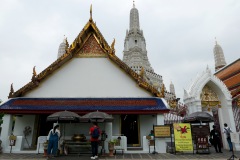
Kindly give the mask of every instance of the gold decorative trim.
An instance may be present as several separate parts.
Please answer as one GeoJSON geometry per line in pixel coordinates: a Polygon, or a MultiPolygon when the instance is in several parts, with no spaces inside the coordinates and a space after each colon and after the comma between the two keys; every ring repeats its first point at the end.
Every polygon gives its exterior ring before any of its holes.
{"type": "Polygon", "coordinates": [[[85,54],[81,53],[79,54],[75,54],[74,57],[77,58],[106,58],[109,57],[105,54],[101,54],[89,53],[85,54]]]}
{"type": "Polygon", "coordinates": [[[238,98],[237,101],[237,106],[240,107],[240,98],[238,98]]]}

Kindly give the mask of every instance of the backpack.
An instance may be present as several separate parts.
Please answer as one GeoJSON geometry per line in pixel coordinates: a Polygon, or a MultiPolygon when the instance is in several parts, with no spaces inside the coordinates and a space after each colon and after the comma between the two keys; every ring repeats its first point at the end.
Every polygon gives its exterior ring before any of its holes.
{"type": "Polygon", "coordinates": [[[230,138],[230,128],[229,127],[227,128],[228,129],[224,128],[226,131],[227,138],[230,138]]]}
{"type": "Polygon", "coordinates": [[[96,127],[95,127],[92,133],[92,138],[99,138],[99,133],[100,135],[99,129],[96,127]]]}

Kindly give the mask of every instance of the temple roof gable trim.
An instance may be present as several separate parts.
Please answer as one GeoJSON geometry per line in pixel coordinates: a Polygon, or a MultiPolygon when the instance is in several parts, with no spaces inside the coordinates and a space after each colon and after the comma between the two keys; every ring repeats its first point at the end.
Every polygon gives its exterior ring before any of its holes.
{"type": "MultiPolygon", "coordinates": [[[[74,57],[76,57],[82,50],[83,52],[84,45],[89,42],[89,43],[93,43],[98,44],[98,48],[94,48],[101,51],[101,54],[97,54],[99,55],[103,55],[107,57],[125,71],[128,75],[134,79],[138,85],[152,94],[157,97],[163,97],[163,95],[156,89],[152,85],[148,83],[144,80],[121,60],[115,55],[115,51],[113,46],[112,49],[108,44],[92,19],[90,18],[89,20],[70,46],[70,47],[66,49],[66,53],[64,54],[55,61],[44,70],[42,72],[35,76],[35,82],[30,82],[28,83],[17,91],[13,93],[12,97],[21,97],[25,95],[29,91],[38,87],[42,80],[43,80],[51,74],[56,70],[60,68],[64,64],[74,57]],[[92,41],[87,41],[90,39],[92,41]]],[[[96,53],[91,53],[94,54],[92,55],[97,57],[96,53]]],[[[91,48],[90,51],[92,51],[91,48]]]]}

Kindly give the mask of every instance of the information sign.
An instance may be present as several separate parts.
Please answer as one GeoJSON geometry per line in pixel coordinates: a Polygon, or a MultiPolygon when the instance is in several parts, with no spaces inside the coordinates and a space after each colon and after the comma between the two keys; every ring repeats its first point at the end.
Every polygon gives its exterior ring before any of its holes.
{"type": "Polygon", "coordinates": [[[38,142],[42,144],[43,143],[47,141],[47,137],[45,136],[41,136],[38,138],[38,142]]]}
{"type": "Polygon", "coordinates": [[[155,138],[164,138],[172,136],[171,135],[171,130],[170,126],[158,125],[154,125],[154,134],[155,138]]]}
{"type": "Polygon", "coordinates": [[[175,144],[176,151],[193,151],[192,138],[191,134],[191,130],[190,123],[174,123],[173,126],[174,130],[174,134],[175,144]]]}
{"type": "Polygon", "coordinates": [[[239,133],[230,133],[231,141],[231,142],[238,143],[239,143],[239,133]]]}

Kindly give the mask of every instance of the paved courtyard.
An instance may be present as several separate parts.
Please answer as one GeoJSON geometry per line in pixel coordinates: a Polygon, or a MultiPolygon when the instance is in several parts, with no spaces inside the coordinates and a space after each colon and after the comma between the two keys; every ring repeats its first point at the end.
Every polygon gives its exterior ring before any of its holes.
{"type": "MultiPolygon", "coordinates": [[[[207,160],[211,159],[224,160],[229,159],[233,153],[223,149],[223,153],[216,153],[214,152],[212,146],[211,148],[211,153],[209,154],[188,154],[190,153],[174,154],[165,153],[151,154],[141,153],[131,154],[127,153],[122,155],[118,154],[112,157],[107,156],[101,156],[97,159],[102,160],[114,160],[118,159],[127,160],[133,159],[138,160],[147,160],[152,159],[159,160],[163,159],[172,160],[181,160],[185,159],[200,160],[207,160]]],[[[7,153],[2,153],[4,154],[0,154],[0,159],[2,160],[15,159],[21,160],[19,159],[30,160],[40,160],[47,159],[42,155],[44,154],[23,154],[11,153],[13,154],[7,153]]],[[[90,160],[91,155],[87,154],[82,154],[80,155],[75,155],[61,156],[54,158],[51,159],[55,160],[90,160]]],[[[238,160],[240,157],[240,151],[234,153],[237,157],[238,158],[233,158],[238,160]]]]}

